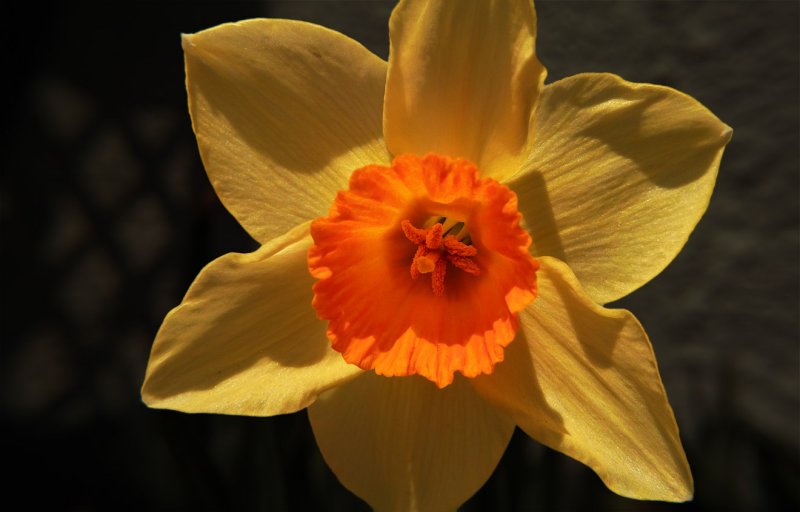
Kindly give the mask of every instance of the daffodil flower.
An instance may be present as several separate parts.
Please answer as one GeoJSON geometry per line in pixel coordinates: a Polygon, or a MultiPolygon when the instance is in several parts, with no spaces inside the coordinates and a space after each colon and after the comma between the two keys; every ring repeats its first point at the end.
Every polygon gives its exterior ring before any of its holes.
{"type": "Polygon", "coordinates": [[[199,274],[181,304],[167,315],[153,345],[142,394],[148,406],[182,411],[262,416],[290,413],[306,408],[323,457],[343,484],[378,510],[452,510],[471,496],[490,476],[517,426],[533,438],[590,466],[613,492],[633,498],[684,502],[693,496],[692,478],[647,335],[631,312],[601,306],[629,294],[659,273],[678,253],[707,206],[730,129],[694,99],[666,87],[630,83],[610,74],[582,74],[544,85],[546,71],[535,54],[536,16],[530,1],[403,0],[391,14],[389,63],[339,33],[304,22],[262,19],[223,25],[183,38],[191,119],[205,168],[223,204],[262,247],[250,254],[228,254],[210,263],[199,274]]]}

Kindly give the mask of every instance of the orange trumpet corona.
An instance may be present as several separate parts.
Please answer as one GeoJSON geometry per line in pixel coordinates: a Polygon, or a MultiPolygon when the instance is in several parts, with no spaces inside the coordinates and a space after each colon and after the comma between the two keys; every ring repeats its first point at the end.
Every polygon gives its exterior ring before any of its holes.
{"type": "Polygon", "coordinates": [[[387,376],[422,375],[443,388],[452,382],[456,371],[468,377],[491,373],[495,364],[503,360],[504,349],[514,338],[517,328],[517,314],[535,298],[538,263],[529,253],[530,236],[521,228],[515,193],[495,180],[480,177],[475,166],[467,161],[432,154],[422,157],[407,155],[397,156],[390,167],[372,165],[356,170],[351,177],[348,190],[339,192],[327,216],[313,221],[310,231],[314,241],[308,255],[309,269],[316,279],[313,303],[319,317],[329,322],[327,333],[334,349],[340,352],[346,361],[387,376]],[[430,283],[419,277],[430,274],[430,283]]]}

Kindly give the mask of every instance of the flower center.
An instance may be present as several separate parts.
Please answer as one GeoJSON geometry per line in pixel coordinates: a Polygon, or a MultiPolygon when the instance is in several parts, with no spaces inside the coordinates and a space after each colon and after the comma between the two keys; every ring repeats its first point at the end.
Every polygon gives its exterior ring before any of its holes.
{"type": "Polygon", "coordinates": [[[448,264],[468,274],[475,276],[480,275],[480,268],[471,258],[477,255],[477,249],[469,244],[471,240],[465,223],[440,216],[429,228],[423,229],[417,228],[408,220],[401,221],[401,228],[406,238],[418,246],[410,267],[410,274],[413,279],[419,278],[421,274],[431,274],[431,283],[434,294],[441,297],[446,289],[444,285],[448,264]]]}
{"type": "Polygon", "coordinates": [[[538,262],[529,254],[530,236],[521,228],[516,196],[509,188],[490,178],[481,178],[475,165],[465,160],[430,154],[396,156],[390,166],[370,165],[354,170],[346,190],[339,191],[327,216],[316,219],[311,225],[312,242],[308,257],[309,272],[318,280],[313,287],[313,305],[321,319],[328,320],[327,336],[346,361],[385,376],[421,375],[442,387],[452,384],[456,371],[469,378],[491,373],[495,365],[504,359],[504,349],[514,339],[518,326],[517,314],[535,299],[538,262]]]}

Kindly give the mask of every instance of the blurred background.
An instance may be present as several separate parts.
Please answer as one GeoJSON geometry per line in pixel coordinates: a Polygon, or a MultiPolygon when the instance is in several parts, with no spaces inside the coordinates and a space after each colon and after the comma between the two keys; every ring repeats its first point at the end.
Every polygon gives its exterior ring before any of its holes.
{"type": "MultiPolygon", "coordinates": [[[[163,317],[179,300],[202,265],[227,252],[250,252],[256,246],[218,202],[200,164],[187,110],[179,35],[221,23],[259,16],[305,19],[344,32],[386,59],[391,1],[155,2],[73,3],[10,7],[4,31],[7,88],[0,188],[1,325],[0,380],[1,445],[6,495],[22,499],[26,510],[48,505],[57,510],[367,510],[366,505],[339,485],[317,451],[305,413],[265,419],[180,414],[146,409],[138,396],[152,339],[163,317]]],[[[796,510],[800,505],[800,300],[798,219],[800,191],[798,37],[800,6],[796,1],[568,1],[540,1],[538,51],[552,81],[583,71],[609,71],[632,81],[669,85],[694,96],[734,129],[710,207],[682,254],[661,276],[617,305],[633,310],[649,332],[696,481],[696,501],[681,505],[639,502],[616,496],[587,468],[516,433],[495,474],[462,510],[540,510],[711,511],[796,510]]]]}

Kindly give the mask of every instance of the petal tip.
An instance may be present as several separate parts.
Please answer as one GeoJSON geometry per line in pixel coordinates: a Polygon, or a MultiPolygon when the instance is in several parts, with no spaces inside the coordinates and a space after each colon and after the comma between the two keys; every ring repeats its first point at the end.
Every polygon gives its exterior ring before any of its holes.
{"type": "Polygon", "coordinates": [[[686,487],[681,490],[683,492],[676,492],[661,499],[666,502],[679,503],[687,503],[693,501],[694,497],[694,487],[692,483],[689,483],[686,487]]]}
{"type": "Polygon", "coordinates": [[[150,381],[149,376],[147,376],[142,386],[140,392],[140,397],[142,404],[149,408],[154,409],[160,409],[164,408],[161,402],[157,393],[153,391],[150,381]]]}
{"type": "Polygon", "coordinates": [[[721,137],[723,140],[725,145],[726,144],[732,139],[733,132],[733,130],[730,126],[723,124],[723,128],[721,133],[721,137]]]}
{"type": "Polygon", "coordinates": [[[192,41],[193,34],[181,33],[181,43],[182,49],[186,52],[195,47],[195,45],[192,41]]]}

